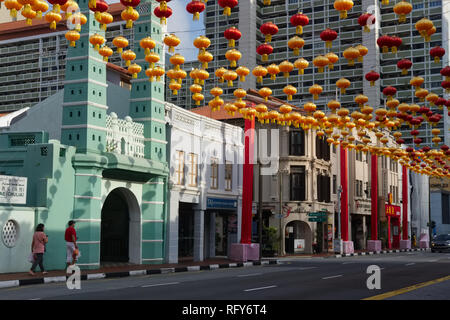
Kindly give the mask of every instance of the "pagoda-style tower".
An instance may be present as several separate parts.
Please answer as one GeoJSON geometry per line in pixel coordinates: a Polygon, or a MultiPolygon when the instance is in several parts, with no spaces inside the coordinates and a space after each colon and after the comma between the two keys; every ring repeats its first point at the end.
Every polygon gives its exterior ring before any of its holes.
{"type": "Polygon", "coordinates": [[[81,37],[76,43],[76,47],[69,47],[67,52],[64,91],[63,115],[61,131],[61,143],[77,147],[77,153],[84,153],[88,152],[99,153],[105,151],[106,137],[105,133],[107,105],[106,63],[89,42],[89,37],[96,33],[105,37],[105,32],[100,29],[100,24],[95,20],[94,15],[89,9],[87,0],[80,0],[79,5],[80,9],[88,19],[87,23],[83,25],[80,33],[81,37]]]}

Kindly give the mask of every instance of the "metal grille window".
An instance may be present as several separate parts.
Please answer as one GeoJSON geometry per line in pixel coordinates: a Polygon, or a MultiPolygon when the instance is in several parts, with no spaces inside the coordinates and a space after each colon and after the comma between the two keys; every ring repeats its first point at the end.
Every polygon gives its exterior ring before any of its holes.
{"type": "Polygon", "coordinates": [[[5,246],[9,248],[11,248],[15,246],[19,235],[19,231],[18,226],[16,222],[12,220],[8,220],[3,227],[2,232],[2,240],[5,246]]]}

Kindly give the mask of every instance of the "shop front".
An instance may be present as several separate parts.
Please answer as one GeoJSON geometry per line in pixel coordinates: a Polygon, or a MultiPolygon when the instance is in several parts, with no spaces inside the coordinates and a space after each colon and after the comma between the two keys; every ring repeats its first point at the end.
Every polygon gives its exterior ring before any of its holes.
{"type": "Polygon", "coordinates": [[[401,207],[389,204],[386,204],[385,207],[388,226],[388,244],[387,242],[388,249],[396,248],[400,248],[400,235],[401,211],[401,207]]]}
{"type": "MultiPolygon", "coordinates": [[[[228,256],[230,249],[232,243],[238,243],[238,201],[235,199],[227,199],[223,198],[207,197],[207,201],[206,214],[210,223],[213,227],[209,230],[209,233],[214,232],[214,256],[228,256]]],[[[212,248],[211,243],[210,248],[212,248]]]]}

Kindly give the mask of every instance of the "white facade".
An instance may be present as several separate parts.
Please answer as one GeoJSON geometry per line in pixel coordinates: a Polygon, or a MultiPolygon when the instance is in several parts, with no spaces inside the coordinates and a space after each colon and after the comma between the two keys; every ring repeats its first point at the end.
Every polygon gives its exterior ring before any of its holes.
{"type": "Polygon", "coordinates": [[[230,228],[230,222],[228,218],[232,216],[235,232],[227,236],[227,245],[240,241],[242,201],[242,168],[244,151],[243,138],[243,129],[201,116],[174,105],[166,103],[166,114],[168,141],[167,149],[170,165],[169,196],[170,207],[169,212],[167,258],[169,263],[177,263],[179,256],[187,258],[191,257],[196,261],[201,261],[207,258],[216,256],[216,242],[217,238],[216,229],[222,226],[222,222],[230,228]],[[193,240],[193,253],[183,253],[179,245],[193,240]],[[230,179],[226,179],[227,172],[230,179]],[[184,229],[191,229],[187,233],[184,229]]]}

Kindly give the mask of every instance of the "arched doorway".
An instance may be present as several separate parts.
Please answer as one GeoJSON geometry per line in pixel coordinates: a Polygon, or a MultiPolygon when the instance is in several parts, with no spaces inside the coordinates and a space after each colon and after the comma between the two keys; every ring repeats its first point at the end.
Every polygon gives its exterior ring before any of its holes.
{"type": "Polygon", "coordinates": [[[285,228],[285,249],[286,253],[291,254],[302,254],[300,253],[311,254],[312,252],[312,233],[310,228],[308,224],[303,221],[296,220],[288,223],[285,228]]]}
{"type": "Polygon", "coordinates": [[[140,212],[139,205],[134,195],[129,189],[123,188],[116,188],[109,193],[103,204],[101,215],[101,231],[100,262],[124,262],[141,263],[141,241],[140,212]]]}

